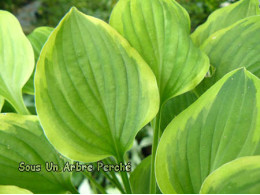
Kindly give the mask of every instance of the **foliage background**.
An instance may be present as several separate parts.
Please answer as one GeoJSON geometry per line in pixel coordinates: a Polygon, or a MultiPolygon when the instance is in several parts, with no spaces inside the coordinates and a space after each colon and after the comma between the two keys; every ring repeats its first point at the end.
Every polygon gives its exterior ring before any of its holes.
{"type": "MultiPolygon", "coordinates": [[[[40,26],[50,26],[55,27],[67,11],[73,6],[77,7],[80,10],[89,15],[108,21],[111,11],[115,4],[116,4],[117,0],[0,0],[0,9],[8,10],[16,15],[22,24],[23,28],[26,33],[30,33],[35,27],[40,26]]],[[[191,17],[191,25],[193,30],[200,24],[204,22],[207,18],[209,14],[218,8],[227,4],[231,2],[238,1],[236,0],[177,0],[189,13],[191,17]]]]}

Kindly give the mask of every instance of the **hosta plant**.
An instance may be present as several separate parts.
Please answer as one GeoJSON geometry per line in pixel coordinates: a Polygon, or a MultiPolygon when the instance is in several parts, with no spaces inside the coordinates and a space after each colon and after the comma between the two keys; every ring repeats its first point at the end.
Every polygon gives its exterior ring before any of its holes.
{"type": "Polygon", "coordinates": [[[0,111],[7,101],[12,107],[15,113],[6,113],[4,107],[0,117],[0,193],[78,193],[82,177],[87,177],[93,192],[107,194],[109,185],[123,193],[260,193],[259,175],[260,171],[260,59],[259,55],[260,15],[258,0],[242,0],[213,12],[205,23],[200,26],[191,35],[189,13],[174,0],[119,0],[111,14],[109,24],[99,19],[83,14],[74,7],[65,15],[56,28],[44,27],[37,28],[26,37],[17,19],[9,12],[0,10],[0,111]],[[131,163],[131,152],[137,133],[150,125],[153,129],[153,137],[151,155],[142,160],[136,168],[131,163]],[[29,94],[35,97],[36,116],[30,113],[25,94],[29,94]]]}

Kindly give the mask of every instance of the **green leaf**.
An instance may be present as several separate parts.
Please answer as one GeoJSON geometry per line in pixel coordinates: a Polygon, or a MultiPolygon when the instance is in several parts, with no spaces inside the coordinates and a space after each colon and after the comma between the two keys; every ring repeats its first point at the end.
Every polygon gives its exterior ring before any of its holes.
{"type": "MultiPolygon", "coordinates": [[[[37,63],[41,50],[54,28],[50,27],[37,27],[32,33],[28,35],[28,38],[32,45],[34,52],[35,64],[37,63]]],[[[33,71],[33,73],[30,78],[26,84],[23,88],[23,92],[29,94],[34,94],[34,72],[36,71],[33,71]]]]}
{"type": "Polygon", "coordinates": [[[186,93],[169,100],[163,107],[161,117],[161,128],[163,131],[172,120],[174,118],[180,113],[193,103],[196,99],[197,101],[197,96],[192,92],[188,92],[186,93]]]}
{"type": "Polygon", "coordinates": [[[29,78],[33,70],[34,66],[34,61],[33,50],[29,41],[24,34],[20,25],[17,19],[10,12],[0,10],[0,71],[0,95],[10,102],[17,112],[21,114],[28,114],[28,111],[25,106],[23,102],[22,93],[22,89],[25,84],[29,78]]]}
{"type": "Polygon", "coordinates": [[[209,61],[206,55],[199,50],[196,46],[194,46],[190,37],[190,21],[188,13],[175,1],[163,0],[123,0],[118,2],[111,14],[110,23],[116,30],[126,38],[129,42],[143,57],[152,69],[156,76],[160,92],[161,104],[165,103],[168,99],[186,92],[194,88],[204,77],[209,67],[209,61]]]}
{"type": "Polygon", "coordinates": [[[36,63],[38,59],[42,48],[47,40],[49,36],[54,29],[55,28],[49,27],[42,26],[44,27],[39,27],[35,29],[32,33],[28,35],[28,38],[30,42],[32,45],[34,51],[35,61],[36,63]]]}
{"type": "Polygon", "coordinates": [[[167,127],[162,136],[157,150],[156,161],[156,174],[158,185],[163,193],[198,193],[202,183],[207,176],[213,171],[224,164],[239,157],[252,155],[260,153],[259,140],[260,142],[260,79],[244,69],[238,69],[226,75],[206,92],[193,104],[175,118],[172,121],[167,127]]]}
{"type": "Polygon", "coordinates": [[[17,186],[1,185],[0,186],[0,194],[31,194],[33,193],[25,189],[17,187],[17,186]]]}
{"type": "Polygon", "coordinates": [[[141,161],[141,162],[134,170],[131,174],[130,177],[130,181],[132,189],[132,192],[135,194],[145,194],[149,193],[150,185],[150,173],[151,167],[150,169],[151,163],[151,156],[150,156],[141,161]]]}
{"type": "Polygon", "coordinates": [[[149,67],[136,51],[128,43],[128,42],[106,23],[98,19],[85,15],[73,8],[69,12],[62,20],[50,36],[43,49],[37,65],[35,80],[36,94],[36,106],[42,126],[50,142],[63,154],[72,159],[87,162],[97,161],[110,156],[118,157],[123,155],[131,146],[138,131],[155,117],[159,107],[159,95],[155,77],[149,67]]]}
{"type": "Polygon", "coordinates": [[[215,33],[208,39],[204,43],[201,47],[205,53],[209,56],[211,64],[216,69],[212,77],[205,78],[205,79],[199,86],[200,90],[204,91],[229,72],[240,67],[246,67],[250,72],[254,74],[260,78],[260,45],[257,40],[260,33],[260,16],[253,16],[242,20],[231,26],[215,33]]]}
{"type": "Polygon", "coordinates": [[[200,193],[205,194],[260,194],[260,176],[259,178],[260,172],[260,156],[251,156],[249,157],[243,157],[230,162],[222,166],[215,171],[207,177],[202,186],[200,193]]]}
{"type": "MultiPolygon", "coordinates": [[[[29,190],[34,193],[64,193],[68,191],[75,193],[75,191],[70,181],[71,173],[67,172],[47,172],[45,168],[45,162],[52,162],[57,165],[62,169],[64,165],[64,158],[55,151],[53,147],[46,138],[36,116],[25,116],[14,114],[0,114],[0,163],[0,185],[15,185],[29,190]],[[26,171],[20,172],[18,168],[19,168],[21,162],[25,163],[24,167],[27,165],[41,165],[41,172],[28,172],[26,171]]],[[[30,170],[36,170],[35,167],[30,170]]]]}
{"type": "Polygon", "coordinates": [[[2,109],[4,104],[4,98],[0,96],[0,113],[2,109]]]}
{"type": "Polygon", "coordinates": [[[191,36],[195,44],[199,46],[203,44],[205,40],[209,37],[214,33],[235,23],[240,20],[250,16],[258,15],[260,14],[259,5],[259,1],[257,0],[241,0],[228,6],[217,10],[210,15],[205,23],[199,26],[191,36]]]}

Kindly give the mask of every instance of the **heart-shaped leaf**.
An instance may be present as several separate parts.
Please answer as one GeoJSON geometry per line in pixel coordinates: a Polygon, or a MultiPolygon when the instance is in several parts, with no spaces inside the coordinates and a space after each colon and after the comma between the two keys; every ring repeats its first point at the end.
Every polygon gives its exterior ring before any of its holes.
{"type": "Polygon", "coordinates": [[[17,19],[10,12],[0,10],[0,71],[0,95],[10,102],[17,112],[23,114],[28,114],[28,111],[25,106],[23,101],[22,94],[22,89],[28,80],[34,68],[34,56],[32,47],[29,41],[24,34],[20,25],[17,19]]]}
{"type": "Polygon", "coordinates": [[[205,91],[212,85],[226,74],[231,71],[240,67],[246,67],[250,72],[254,74],[260,78],[260,45],[258,41],[260,33],[260,16],[253,16],[244,19],[229,27],[219,31],[213,34],[210,38],[206,40],[202,46],[203,51],[209,56],[211,64],[215,69],[215,71],[211,77],[205,78],[198,88],[203,88],[198,90],[205,91]]]}
{"type": "Polygon", "coordinates": [[[169,100],[163,107],[162,109],[161,120],[161,128],[163,131],[172,120],[174,118],[180,113],[193,103],[196,99],[197,101],[197,96],[192,92],[188,92],[186,93],[169,100]]]}
{"type": "Polygon", "coordinates": [[[48,138],[53,145],[63,154],[72,159],[87,162],[97,161],[110,156],[118,157],[123,155],[131,146],[138,131],[150,121],[154,118],[158,111],[159,105],[159,95],[155,77],[149,67],[136,51],[128,43],[128,42],[106,23],[98,19],[85,15],[74,8],[72,8],[59,24],[50,36],[43,49],[37,65],[35,78],[36,96],[36,107],[41,123],[48,138]]]}
{"type": "Polygon", "coordinates": [[[259,0],[241,0],[237,2],[226,7],[219,9],[218,9],[210,15],[205,23],[199,26],[191,36],[193,40],[196,45],[202,45],[207,38],[214,33],[235,23],[238,21],[247,17],[260,14],[259,4],[259,0]]]}
{"type": "Polygon", "coordinates": [[[33,193],[25,189],[17,187],[17,186],[1,185],[0,186],[0,194],[31,194],[33,193]]]}
{"type": "Polygon", "coordinates": [[[143,57],[152,69],[157,79],[161,100],[161,104],[165,103],[168,99],[186,92],[194,88],[204,77],[209,67],[209,61],[206,55],[199,50],[196,46],[194,46],[190,37],[190,21],[189,16],[185,9],[180,6],[177,2],[166,0],[123,0],[118,2],[111,14],[110,23],[114,28],[118,30],[143,57]]]}
{"type": "Polygon", "coordinates": [[[200,193],[205,194],[260,194],[260,176],[259,178],[260,172],[260,156],[251,156],[249,157],[243,157],[230,162],[222,166],[208,176],[204,182],[201,189],[200,193]]]}
{"type": "Polygon", "coordinates": [[[163,193],[198,193],[202,183],[207,176],[213,171],[224,164],[239,157],[252,155],[260,153],[259,147],[260,133],[260,79],[244,69],[238,69],[226,75],[204,94],[194,103],[179,115],[169,124],[164,132],[159,144],[156,156],[156,177],[160,188],[163,193]]]}
{"type": "MultiPolygon", "coordinates": [[[[28,38],[32,45],[34,52],[34,58],[36,63],[38,59],[39,58],[40,52],[43,46],[48,38],[50,34],[53,30],[55,28],[47,27],[37,27],[32,33],[28,35],[28,38]]],[[[34,72],[36,71],[33,71],[33,73],[30,78],[27,82],[25,86],[23,88],[23,92],[29,94],[34,94],[34,72]]]]}
{"type": "Polygon", "coordinates": [[[0,185],[13,185],[30,190],[34,193],[64,193],[68,191],[75,193],[75,190],[72,185],[70,179],[72,174],[68,172],[57,172],[53,171],[49,172],[45,169],[46,162],[58,165],[59,170],[63,168],[65,163],[65,159],[55,151],[53,147],[46,138],[36,116],[23,116],[15,114],[0,114],[0,167],[0,185]],[[39,168],[40,164],[41,168],[39,168]]]}

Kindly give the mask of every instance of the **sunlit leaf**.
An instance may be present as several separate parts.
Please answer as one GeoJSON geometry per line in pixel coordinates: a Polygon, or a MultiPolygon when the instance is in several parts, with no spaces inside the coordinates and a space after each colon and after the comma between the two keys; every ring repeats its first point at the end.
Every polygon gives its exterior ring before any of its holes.
{"type": "Polygon", "coordinates": [[[260,78],[260,45],[258,41],[260,33],[260,16],[254,16],[241,20],[235,24],[225,29],[219,31],[215,33],[207,39],[201,47],[209,57],[211,64],[216,69],[212,77],[205,78],[198,88],[203,88],[202,92],[209,88],[213,84],[227,73],[231,71],[240,67],[246,67],[250,72],[254,74],[260,78]]]}
{"type": "Polygon", "coordinates": [[[22,89],[25,84],[28,80],[34,68],[34,61],[33,50],[31,45],[29,41],[24,34],[20,25],[17,19],[10,12],[0,10],[0,73],[0,95],[10,102],[17,112],[23,114],[29,114],[23,102],[22,95],[22,89]]]}
{"type": "Polygon", "coordinates": [[[149,67],[136,51],[128,43],[128,42],[106,23],[98,19],[85,15],[74,8],[72,8],[59,24],[50,36],[43,49],[37,65],[35,80],[36,94],[36,107],[41,123],[48,138],[53,145],[63,154],[71,159],[88,162],[100,160],[106,157],[113,156],[117,157],[123,155],[131,146],[138,131],[150,121],[152,120],[157,113],[159,105],[159,98],[158,89],[154,75],[149,67]]]}
{"type": "Polygon", "coordinates": [[[186,92],[192,89],[203,79],[209,67],[209,62],[207,56],[194,46],[190,37],[190,21],[188,13],[175,1],[163,0],[123,0],[118,2],[113,11],[110,20],[110,24],[122,34],[130,43],[143,57],[152,69],[156,76],[160,92],[161,100],[161,104],[165,103],[168,99],[186,92]]]}
{"type": "Polygon", "coordinates": [[[0,114],[0,160],[1,164],[0,169],[0,185],[15,185],[29,190],[34,193],[49,193],[53,194],[58,193],[64,193],[69,191],[73,193],[76,192],[70,181],[71,173],[67,172],[47,172],[45,168],[45,163],[47,162],[57,164],[61,170],[64,166],[64,158],[60,156],[46,138],[36,116],[25,116],[14,114],[0,114]],[[41,171],[37,172],[37,168],[35,166],[31,168],[31,171],[25,169],[25,165],[41,165],[41,171]],[[20,164],[22,162],[26,163],[24,165],[20,164]],[[19,171],[19,166],[22,169],[19,171]]]}
{"type": "Polygon", "coordinates": [[[259,178],[260,172],[260,156],[251,156],[249,157],[243,157],[230,162],[222,166],[215,171],[207,177],[202,186],[200,193],[205,194],[260,194],[260,176],[259,178]]]}
{"type": "Polygon", "coordinates": [[[0,186],[0,194],[31,194],[33,193],[25,189],[17,187],[17,186],[1,185],[0,186]]]}
{"type": "Polygon", "coordinates": [[[220,9],[218,9],[210,15],[205,23],[199,26],[191,36],[193,40],[196,45],[202,45],[204,41],[214,33],[235,23],[238,21],[247,17],[260,14],[259,4],[259,0],[241,0],[228,6],[220,9]]]}
{"type": "Polygon", "coordinates": [[[238,69],[226,75],[206,92],[193,104],[175,118],[173,119],[164,132],[159,144],[156,157],[156,177],[160,188],[163,193],[198,193],[202,183],[208,175],[222,165],[239,157],[248,156],[260,153],[259,141],[260,137],[260,79],[244,69],[238,69]]]}

